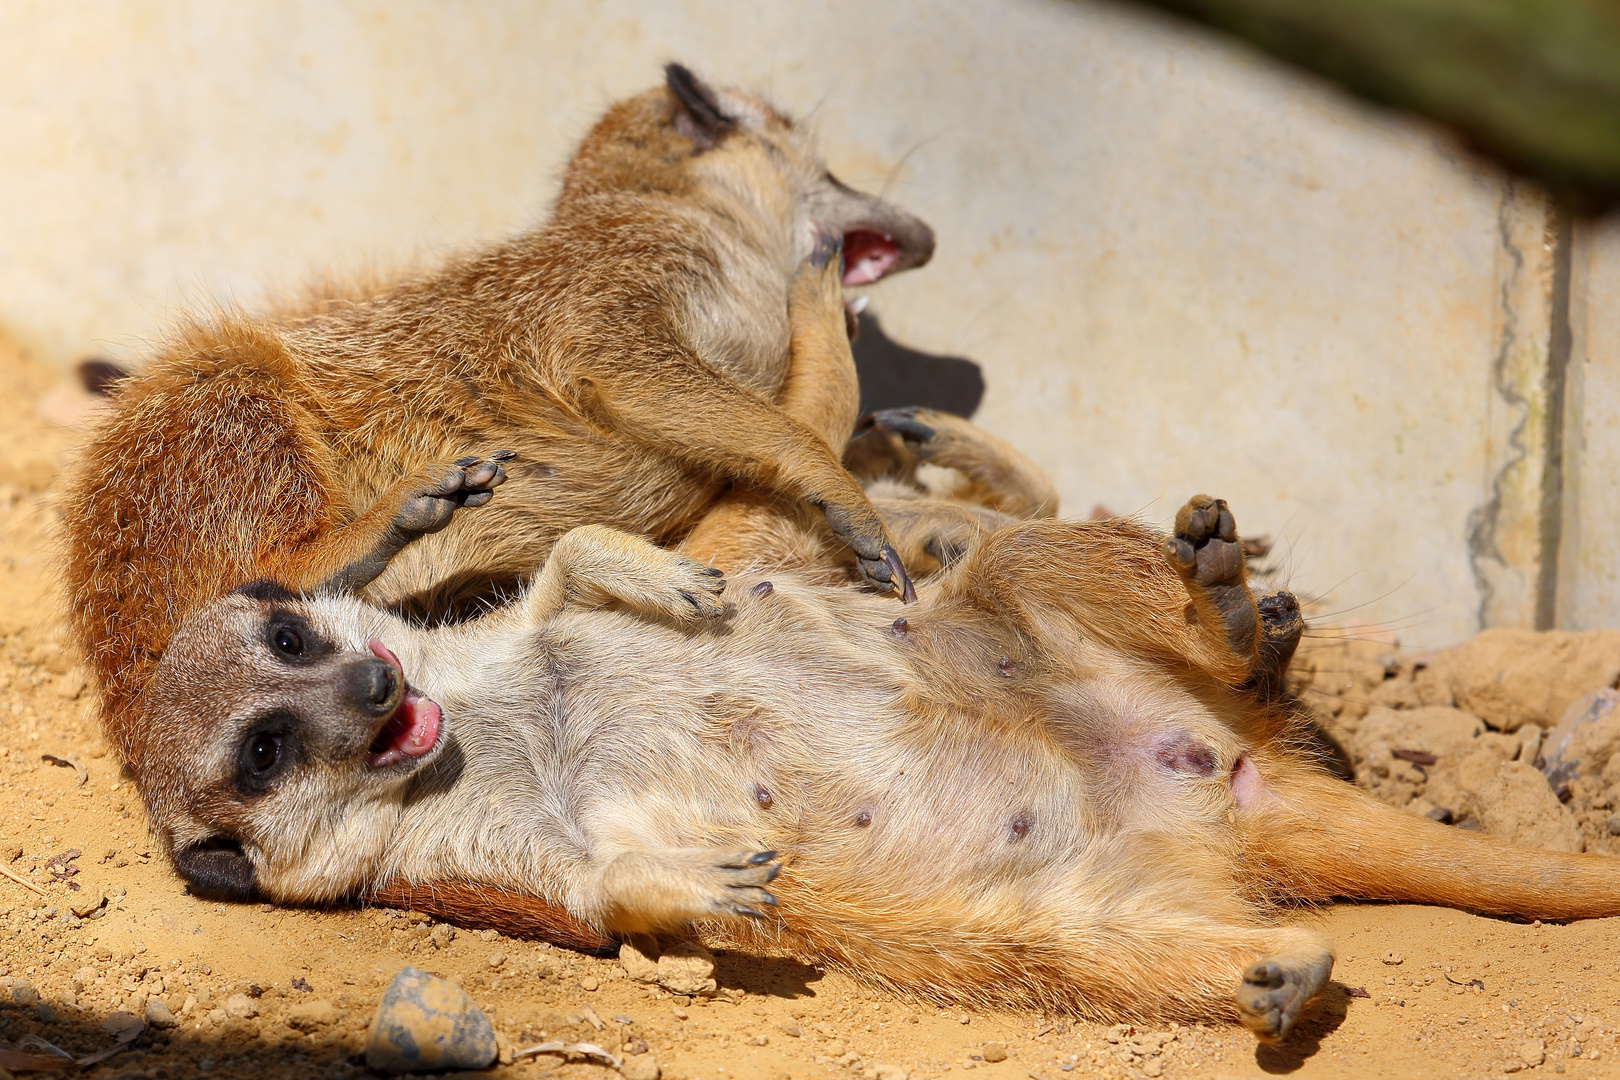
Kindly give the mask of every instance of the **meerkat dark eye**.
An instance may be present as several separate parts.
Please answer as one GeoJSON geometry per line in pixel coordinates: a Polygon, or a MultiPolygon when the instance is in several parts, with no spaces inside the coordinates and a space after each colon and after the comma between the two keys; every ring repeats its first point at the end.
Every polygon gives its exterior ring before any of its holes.
{"type": "Polygon", "coordinates": [[[280,661],[292,664],[303,664],[316,661],[330,653],[332,649],[308,623],[293,612],[277,611],[271,614],[265,629],[265,641],[280,661]]]}
{"type": "Polygon", "coordinates": [[[282,748],[282,736],[267,733],[260,733],[249,738],[245,748],[244,762],[253,773],[262,775],[271,771],[279,764],[282,748]]]}
{"type": "Polygon", "coordinates": [[[302,636],[292,627],[283,626],[276,629],[272,635],[272,643],[277,651],[289,657],[298,657],[302,655],[304,650],[304,644],[302,636]]]}
{"type": "Polygon", "coordinates": [[[242,794],[250,796],[263,795],[294,763],[297,747],[295,732],[297,721],[290,713],[279,712],[264,717],[243,736],[238,751],[236,771],[236,786],[242,794]]]}

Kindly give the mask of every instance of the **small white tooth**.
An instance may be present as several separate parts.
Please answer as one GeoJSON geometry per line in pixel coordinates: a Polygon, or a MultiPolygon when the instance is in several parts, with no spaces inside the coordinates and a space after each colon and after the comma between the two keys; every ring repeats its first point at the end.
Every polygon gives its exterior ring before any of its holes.
{"type": "Polygon", "coordinates": [[[854,314],[859,315],[865,311],[870,301],[870,297],[866,295],[861,295],[848,301],[848,306],[854,314]]]}

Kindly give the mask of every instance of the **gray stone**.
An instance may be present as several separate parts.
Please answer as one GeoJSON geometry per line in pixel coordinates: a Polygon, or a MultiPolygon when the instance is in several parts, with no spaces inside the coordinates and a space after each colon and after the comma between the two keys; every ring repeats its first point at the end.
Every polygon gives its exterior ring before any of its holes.
{"type": "Polygon", "coordinates": [[[41,999],[38,991],[28,980],[19,978],[13,981],[11,989],[14,1002],[19,1005],[26,1006],[38,1005],[41,999]]]}
{"type": "Polygon", "coordinates": [[[377,1071],[410,1072],[450,1069],[483,1069],[497,1059],[497,1043],[488,1020],[466,993],[450,982],[413,967],[402,968],[384,994],[368,1034],[366,1062],[377,1071]]]}
{"type": "Polygon", "coordinates": [[[178,1021],[166,1003],[159,999],[152,999],[147,1004],[144,1015],[147,1024],[155,1028],[172,1028],[178,1025],[178,1021]]]}

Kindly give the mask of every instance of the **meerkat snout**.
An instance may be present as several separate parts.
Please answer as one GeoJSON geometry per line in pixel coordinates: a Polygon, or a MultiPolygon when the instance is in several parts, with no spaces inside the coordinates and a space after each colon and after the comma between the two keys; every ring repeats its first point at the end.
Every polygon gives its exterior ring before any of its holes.
{"type": "Polygon", "coordinates": [[[392,666],[379,658],[360,661],[351,666],[348,675],[349,693],[357,708],[382,716],[392,712],[397,704],[400,682],[392,666]]]}

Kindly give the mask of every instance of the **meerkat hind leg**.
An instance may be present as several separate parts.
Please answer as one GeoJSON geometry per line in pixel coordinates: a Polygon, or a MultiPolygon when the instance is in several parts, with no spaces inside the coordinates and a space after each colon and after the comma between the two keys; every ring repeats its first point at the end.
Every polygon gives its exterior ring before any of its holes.
{"type": "Polygon", "coordinates": [[[613,933],[627,935],[657,934],[699,919],[767,918],[765,909],[778,903],[766,887],[781,870],[777,852],[703,848],[626,851],[612,858],[602,869],[597,884],[604,928],[613,933]]]}
{"type": "Polygon", "coordinates": [[[1224,500],[1197,494],[1177,512],[1174,535],[1164,545],[1171,562],[1184,581],[1197,609],[1202,599],[1218,613],[1228,645],[1238,656],[1253,657],[1256,653],[1260,618],[1245,579],[1245,562],[1234,519],[1224,500]]]}

